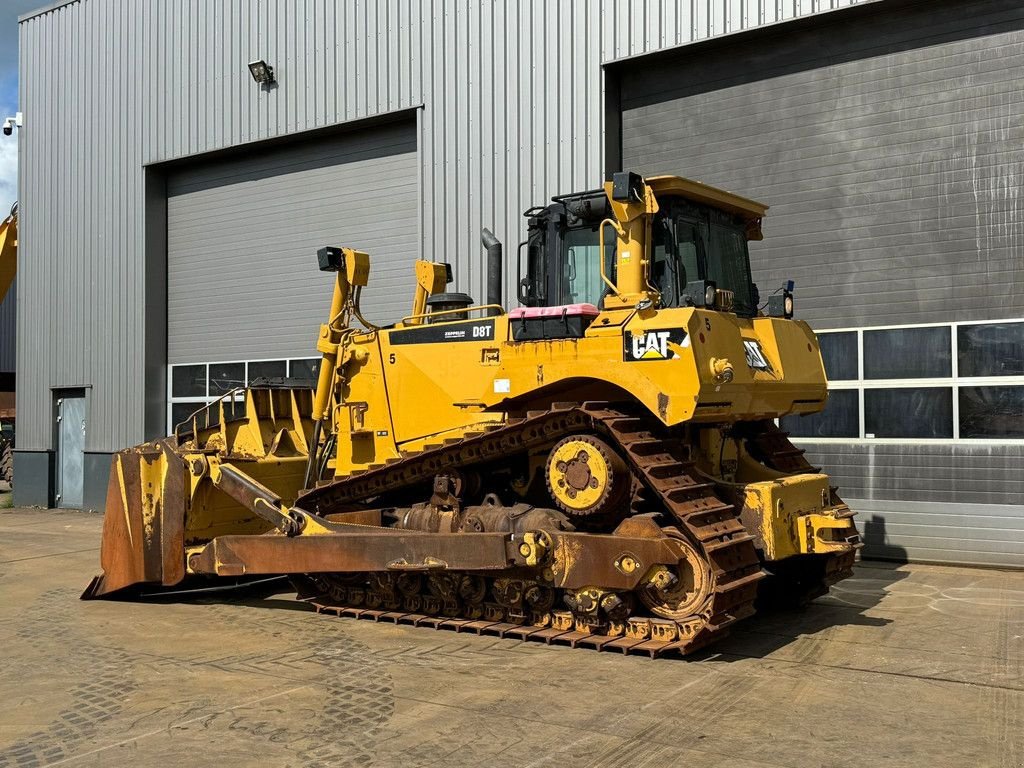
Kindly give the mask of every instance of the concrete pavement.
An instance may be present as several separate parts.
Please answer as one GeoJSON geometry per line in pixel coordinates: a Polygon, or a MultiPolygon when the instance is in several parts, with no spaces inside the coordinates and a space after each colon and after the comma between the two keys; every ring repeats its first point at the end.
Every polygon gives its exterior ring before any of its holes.
{"type": "Polygon", "coordinates": [[[775,613],[742,624],[728,639],[690,661],[647,659],[316,615],[282,591],[268,600],[222,598],[158,603],[80,602],[77,596],[97,571],[101,517],[85,513],[2,509],[0,513],[0,642],[5,656],[0,674],[0,766],[354,766],[669,766],[992,766],[1014,768],[1024,765],[1024,573],[870,563],[803,612],[775,613]]]}

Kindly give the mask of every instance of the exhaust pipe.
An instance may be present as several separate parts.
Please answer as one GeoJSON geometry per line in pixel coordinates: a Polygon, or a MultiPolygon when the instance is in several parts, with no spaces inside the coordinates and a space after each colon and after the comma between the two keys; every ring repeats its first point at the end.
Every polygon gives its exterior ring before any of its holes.
{"type": "Polygon", "coordinates": [[[481,240],[487,255],[487,269],[486,304],[502,305],[503,263],[503,249],[502,244],[489,229],[483,228],[481,240]]]}

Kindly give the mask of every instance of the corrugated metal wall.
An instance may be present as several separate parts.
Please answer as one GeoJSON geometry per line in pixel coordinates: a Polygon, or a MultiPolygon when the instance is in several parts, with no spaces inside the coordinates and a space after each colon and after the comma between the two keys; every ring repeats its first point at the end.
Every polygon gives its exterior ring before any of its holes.
{"type": "Polygon", "coordinates": [[[555,193],[595,185],[603,171],[604,101],[601,62],[850,5],[854,0],[608,0],[602,2],[371,0],[81,0],[24,19],[20,26],[20,105],[27,118],[21,133],[22,268],[19,313],[19,445],[24,451],[50,448],[50,387],[93,385],[87,451],[109,451],[143,438],[144,384],[144,165],[423,104],[421,147],[424,254],[452,261],[459,275],[456,287],[481,297],[483,284],[478,231],[487,224],[513,249],[521,234],[519,212],[555,193]],[[264,91],[251,82],[245,63],[263,57],[275,67],[280,85],[264,91]]]}
{"type": "Polygon", "coordinates": [[[16,317],[17,295],[17,280],[16,278],[7,295],[0,305],[0,373],[9,373],[15,371],[16,361],[16,317]]]}
{"type": "Polygon", "coordinates": [[[804,443],[810,462],[823,467],[844,498],[858,514],[857,521],[866,542],[864,554],[871,557],[1021,567],[1024,562],[1024,486],[1019,469],[1024,465],[1024,446],[963,444],[959,445],[820,444],[804,443]]]}
{"type": "Polygon", "coordinates": [[[152,71],[145,55],[152,41],[152,29],[146,28],[134,2],[85,2],[65,6],[20,24],[20,105],[27,118],[19,136],[20,168],[19,178],[18,425],[19,450],[51,448],[51,387],[92,386],[87,450],[105,450],[141,437],[144,399],[143,330],[144,307],[143,188],[143,127],[167,118],[150,112],[153,94],[144,75],[152,71]]]}

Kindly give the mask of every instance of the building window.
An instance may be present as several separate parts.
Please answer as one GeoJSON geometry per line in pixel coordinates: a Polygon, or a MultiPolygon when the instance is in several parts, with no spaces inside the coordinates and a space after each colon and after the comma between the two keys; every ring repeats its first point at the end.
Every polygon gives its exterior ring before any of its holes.
{"type": "Polygon", "coordinates": [[[960,386],[959,391],[959,428],[961,437],[970,439],[999,438],[1024,439],[1024,386],[960,386]]]}
{"type": "Polygon", "coordinates": [[[863,331],[864,375],[866,379],[911,379],[948,377],[952,375],[952,363],[950,326],[936,327],[905,328],[863,331]]]}
{"type": "Polygon", "coordinates": [[[825,408],[821,412],[804,416],[789,416],[781,419],[781,426],[794,437],[821,438],[855,438],[859,436],[859,402],[858,391],[851,389],[838,389],[830,392],[825,408]]]}
{"type": "MultiPolygon", "coordinates": [[[[294,383],[314,386],[320,358],[303,358],[287,360],[230,361],[172,365],[169,370],[167,424],[168,432],[172,432],[175,426],[186,420],[194,413],[219,400],[225,400],[225,413],[228,418],[244,418],[244,400],[240,395],[225,397],[234,390],[276,379],[288,379],[294,383]]],[[[198,416],[202,425],[204,419],[217,414],[202,413],[198,416]]]]}
{"type": "Polygon", "coordinates": [[[1018,323],[999,323],[968,325],[959,326],[957,330],[957,344],[959,375],[963,377],[1018,376],[1024,375],[1024,322],[1018,323]]]}
{"type": "Polygon", "coordinates": [[[239,363],[209,363],[208,388],[208,394],[212,397],[218,397],[246,385],[246,365],[243,361],[239,363]]]}
{"type": "Polygon", "coordinates": [[[855,331],[823,334],[819,335],[820,348],[827,376],[830,381],[849,380],[854,380],[858,379],[859,364],[858,335],[855,331]]]}
{"type": "Polygon", "coordinates": [[[866,389],[864,393],[865,438],[949,439],[953,437],[952,404],[952,389],[947,387],[909,388],[888,388],[866,389]]]}
{"type": "Polygon", "coordinates": [[[253,383],[263,380],[269,380],[282,379],[287,377],[287,362],[284,360],[275,360],[271,361],[260,361],[248,363],[248,382],[253,383]]]}
{"type": "Polygon", "coordinates": [[[827,407],[818,414],[784,417],[779,422],[795,439],[858,441],[1024,441],[1024,320],[993,321],[820,331],[818,335],[830,389],[827,407]]]}
{"type": "Polygon", "coordinates": [[[298,381],[307,381],[314,385],[317,379],[320,359],[299,359],[299,360],[289,360],[289,377],[298,381]]]}
{"type": "Polygon", "coordinates": [[[175,398],[180,397],[196,397],[205,398],[207,391],[207,365],[190,365],[176,366],[172,367],[171,384],[171,396],[175,398]]]}

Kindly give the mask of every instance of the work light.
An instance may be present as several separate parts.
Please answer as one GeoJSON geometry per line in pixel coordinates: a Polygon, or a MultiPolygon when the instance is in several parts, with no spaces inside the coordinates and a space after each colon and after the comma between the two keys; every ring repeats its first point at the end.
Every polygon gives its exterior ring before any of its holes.
{"type": "Polygon", "coordinates": [[[268,85],[276,82],[273,68],[262,59],[248,63],[248,67],[254,81],[262,85],[268,85]]]}

